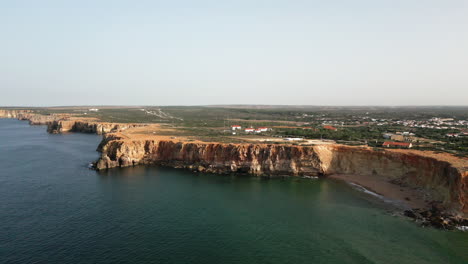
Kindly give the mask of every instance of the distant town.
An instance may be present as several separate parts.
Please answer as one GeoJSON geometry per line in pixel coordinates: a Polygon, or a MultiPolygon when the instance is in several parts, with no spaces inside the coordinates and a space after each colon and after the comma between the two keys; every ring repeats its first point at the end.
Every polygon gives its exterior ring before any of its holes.
{"type": "Polygon", "coordinates": [[[407,119],[391,117],[387,118],[374,118],[371,113],[367,112],[361,115],[353,115],[349,117],[340,117],[335,114],[331,115],[323,114],[316,115],[304,113],[300,115],[296,115],[289,121],[283,121],[289,125],[280,125],[266,121],[260,121],[256,123],[271,123],[272,127],[235,124],[231,126],[232,135],[256,135],[271,136],[281,138],[285,141],[305,142],[309,139],[333,140],[347,144],[363,144],[377,147],[394,148],[411,148],[432,149],[457,153],[454,149],[463,148],[468,139],[468,120],[454,118],[438,117],[407,119]]]}

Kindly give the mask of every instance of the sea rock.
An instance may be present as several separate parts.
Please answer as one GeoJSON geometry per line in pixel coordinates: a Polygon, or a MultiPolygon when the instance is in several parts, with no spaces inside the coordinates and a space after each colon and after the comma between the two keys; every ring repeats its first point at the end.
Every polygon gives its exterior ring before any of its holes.
{"type": "Polygon", "coordinates": [[[403,214],[424,226],[432,227],[440,229],[451,230],[464,226],[468,225],[468,219],[465,218],[459,215],[454,215],[450,214],[445,211],[437,209],[437,207],[433,207],[429,210],[421,208],[410,210],[405,210],[403,214]]]}

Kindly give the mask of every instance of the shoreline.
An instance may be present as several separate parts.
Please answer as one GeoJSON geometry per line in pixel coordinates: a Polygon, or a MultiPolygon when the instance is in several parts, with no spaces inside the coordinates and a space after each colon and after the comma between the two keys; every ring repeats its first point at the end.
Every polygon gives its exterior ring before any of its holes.
{"type": "MultiPolygon", "coordinates": [[[[258,171],[258,173],[246,171],[242,167],[246,161],[236,160],[237,154],[233,156],[226,155],[216,156],[225,153],[250,153],[251,149],[244,148],[247,144],[228,144],[193,142],[188,143],[183,141],[176,143],[169,139],[162,139],[156,140],[153,135],[132,134],[122,133],[122,130],[139,130],[142,126],[125,126],[121,127],[119,123],[109,123],[94,121],[89,125],[79,120],[69,120],[76,123],[64,125],[61,119],[59,129],[49,130],[50,125],[57,126],[57,119],[43,124],[31,123],[30,117],[36,117],[41,115],[34,114],[27,118],[7,117],[22,120],[29,120],[31,125],[48,125],[48,133],[86,132],[104,135],[98,151],[103,155],[96,163],[106,157],[111,162],[115,163],[114,167],[134,166],[139,164],[150,165],[164,165],[175,168],[185,168],[196,171],[202,171],[218,173],[230,172],[228,167],[218,164],[221,160],[233,162],[237,162],[234,166],[237,171],[242,170],[252,176],[258,176],[275,177],[274,169],[269,176],[267,171],[258,171]],[[175,154],[178,146],[186,147],[189,145],[188,152],[182,154],[183,157],[196,157],[197,163],[189,159],[181,160],[175,154]],[[212,147],[220,150],[211,153],[208,160],[205,156],[198,156],[201,152],[211,151],[212,147]],[[101,127],[104,123],[110,127],[105,129],[116,130],[107,132],[101,127]],[[162,147],[161,142],[167,147],[160,153],[156,151],[162,147]],[[114,159],[109,153],[119,154],[114,159]],[[164,152],[171,154],[161,156],[164,152]],[[74,124],[81,124],[77,128],[74,124]],[[106,135],[110,135],[107,142],[106,135]],[[139,156],[130,156],[135,153],[139,156]],[[211,160],[212,155],[215,155],[213,160],[211,160]],[[152,142],[152,146],[147,145],[152,142]],[[108,154],[113,159],[109,159],[108,154]]],[[[434,202],[440,202],[432,197],[428,190],[423,188],[422,184],[418,186],[410,186],[379,172],[379,176],[371,174],[343,173],[335,171],[324,173],[323,168],[323,158],[320,153],[321,149],[307,148],[300,148],[291,146],[291,150],[284,152],[284,148],[276,150],[279,157],[288,159],[292,162],[301,164],[305,158],[311,157],[316,159],[317,164],[309,165],[302,164],[302,166],[314,166],[314,172],[327,178],[340,180],[360,186],[385,198],[403,205],[403,210],[422,210],[421,212],[432,210],[438,214],[446,210],[442,207],[434,209],[434,202]],[[305,150],[301,155],[301,159],[297,161],[297,151],[305,150]]],[[[348,148],[353,151],[340,158],[347,159],[354,155],[363,155],[357,148],[348,147],[340,149],[338,153],[346,153],[348,148]]],[[[255,156],[255,161],[261,165],[266,162],[272,164],[279,161],[259,156],[255,156]]],[[[307,174],[315,176],[306,176],[296,173],[299,171],[282,171],[289,176],[316,177],[317,174],[307,174]]],[[[256,146],[263,151],[272,151],[271,146],[266,144],[256,146]]],[[[332,154],[328,148],[323,156],[333,160],[332,154]]],[[[373,154],[366,150],[360,150],[365,152],[365,157],[373,154]]],[[[347,160],[352,163],[363,160],[347,160]]],[[[357,170],[354,164],[350,171],[357,170]]],[[[462,185],[462,192],[465,191],[466,186],[462,185]]],[[[461,181],[465,172],[461,171],[461,181]]],[[[395,154],[402,151],[391,151],[395,154]]],[[[375,156],[383,153],[375,152],[375,156]]],[[[452,218],[447,213],[446,218],[452,218]]],[[[418,161],[411,158],[411,162],[418,161]]],[[[428,156],[434,155],[428,152],[428,156]]],[[[386,155],[377,158],[382,159],[386,155]]],[[[338,165],[342,166],[341,160],[338,165]]],[[[435,160],[435,156],[430,158],[435,160]]]]}
{"type": "Polygon", "coordinates": [[[399,205],[405,210],[417,208],[431,209],[431,202],[423,196],[428,195],[421,190],[413,188],[399,185],[389,182],[390,179],[378,179],[369,175],[337,174],[327,176],[327,178],[341,180],[345,182],[358,185],[399,205]]]}
{"type": "Polygon", "coordinates": [[[431,201],[425,200],[424,196],[427,194],[420,190],[403,186],[388,182],[378,182],[369,176],[363,175],[337,175],[329,175],[327,178],[341,181],[350,185],[354,188],[373,197],[391,205],[395,209],[391,210],[399,215],[410,219],[422,227],[432,227],[444,230],[458,230],[464,232],[468,232],[468,218],[455,214],[448,213],[438,204],[431,201]]]}

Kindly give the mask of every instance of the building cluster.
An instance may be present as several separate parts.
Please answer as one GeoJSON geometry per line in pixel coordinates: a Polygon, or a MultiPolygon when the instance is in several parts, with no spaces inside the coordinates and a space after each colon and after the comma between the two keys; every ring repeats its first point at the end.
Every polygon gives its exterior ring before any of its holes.
{"type": "Polygon", "coordinates": [[[411,120],[409,119],[399,120],[380,118],[374,118],[367,116],[353,116],[344,122],[337,120],[328,120],[325,118],[317,118],[317,121],[321,121],[322,125],[333,125],[337,126],[350,125],[365,125],[388,126],[386,125],[404,126],[414,128],[443,129],[460,129],[468,127],[468,120],[456,120],[453,118],[444,118],[434,117],[429,119],[423,120],[411,120]]]}
{"type": "MultiPolygon", "coordinates": [[[[255,128],[251,127],[249,128],[245,128],[244,131],[246,133],[260,133],[270,131],[273,129],[266,127],[261,127],[255,128]]],[[[234,125],[230,127],[232,128],[231,129],[235,134],[235,131],[239,130],[240,131],[242,130],[242,126],[238,125],[234,125]]]]}
{"type": "Polygon", "coordinates": [[[462,131],[458,133],[448,133],[447,132],[446,137],[453,138],[468,137],[468,131],[462,131]]]}
{"type": "Polygon", "coordinates": [[[387,125],[397,125],[415,128],[442,129],[458,129],[463,128],[468,126],[468,120],[455,120],[452,118],[439,118],[435,117],[427,120],[398,120],[376,119],[370,119],[374,124],[378,126],[387,125]]]}
{"type": "Polygon", "coordinates": [[[464,120],[459,120],[457,121],[452,118],[430,118],[432,119],[424,120],[407,120],[395,121],[396,124],[398,124],[409,127],[421,128],[438,129],[459,129],[460,127],[464,127],[468,126],[468,121],[464,120]]]}

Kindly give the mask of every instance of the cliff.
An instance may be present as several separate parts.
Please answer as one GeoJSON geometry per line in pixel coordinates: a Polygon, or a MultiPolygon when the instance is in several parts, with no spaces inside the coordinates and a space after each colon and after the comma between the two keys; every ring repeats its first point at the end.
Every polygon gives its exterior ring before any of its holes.
{"type": "MultiPolygon", "coordinates": [[[[125,139],[117,134],[106,134],[98,149],[103,154],[94,167],[101,169],[130,166],[140,164],[164,165],[179,168],[185,168],[197,171],[220,173],[246,173],[258,176],[319,176],[335,174],[356,174],[367,175],[400,184],[424,190],[432,200],[441,201],[445,207],[459,211],[468,212],[468,173],[465,168],[453,164],[444,158],[428,156],[416,151],[403,152],[387,150],[376,151],[370,148],[333,145],[300,146],[284,145],[248,144],[227,144],[194,142],[178,142],[170,140],[159,140],[147,139],[135,140],[125,139]]],[[[461,160],[461,164],[467,165],[466,160],[461,160]]]]}
{"type": "Polygon", "coordinates": [[[105,122],[101,122],[95,119],[74,117],[69,114],[58,114],[44,115],[35,113],[30,110],[0,110],[0,118],[15,118],[21,120],[27,120],[32,125],[47,125],[47,131],[50,133],[57,133],[76,132],[102,134],[113,132],[119,132],[131,128],[145,126],[145,124],[110,123],[105,122]]]}
{"type": "Polygon", "coordinates": [[[437,154],[428,152],[409,150],[375,150],[371,148],[334,145],[303,146],[267,144],[230,144],[178,141],[168,136],[155,136],[154,131],[160,128],[143,124],[125,124],[101,122],[95,119],[74,117],[68,114],[40,115],[28,110],[0,110],[0,117],[15,118],[22,120],[29,120],[30,124],[47,125],[48,132],[53,133],[78,132],[103,134],[103,139],[97,149],[102,153],[101,157],[95,164],[95,168],[99,170],[116,167],[124,167],[140,164],[161,165],[215,173],[244,173],[259,176],[316,176],[339,175],[367,175],[380,183],[389,182],[398,186],[403,186],[422,191],[424,195],[423,199],[442,203],[445,209],[461,212],[468,216],[468,160],[464,158],[457,158],[448,154],[437,154]],[[117,133],[129,129],[128,133],[117,133]]]}
{"type": "Polygon", "coordinates": [[[95,121],[84,120],[76,119],[66,119],[62,120],[54,120],[48,123],[47,131],[50,133],[61,133],[72,132],[93,133],[101,135],[102,134],[113,132],[117,132],[136,127],[143,126],[142,124],[130,124],[110,123],[95,121]]]}
{"type": "Polygon", "coordinates": [[[15,118],[21,120],[25,120],[29,121],[29,124],[34,125],[48,125],[54,121],[62,119],[68,118],[71,116],[68,114],[59,114],[45,115],[34,113],[33,111],[29,110],[0,110],[0,118],[15,118]]]}
{"type": "Polygon", "coordinates": [[[6,110],[0,109],[0,118],[19,118],[20,115],[29,113],[31,111],[27,110],[6,110]]]}

